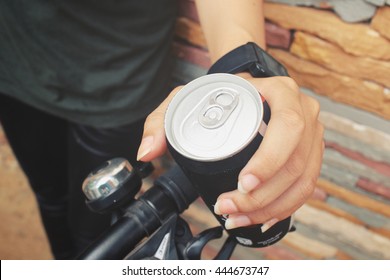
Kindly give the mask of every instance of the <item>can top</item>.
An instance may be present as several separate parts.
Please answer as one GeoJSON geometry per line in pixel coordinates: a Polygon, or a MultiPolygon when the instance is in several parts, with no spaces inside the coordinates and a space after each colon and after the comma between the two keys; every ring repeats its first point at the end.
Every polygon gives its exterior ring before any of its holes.
{"type": "Polygon", "coordinates": [[[262,124],[263,114],[263,106],[260,95],[254,86],[244,79],[238,76],[230,74],[210,74],[196,79],[186,85],[174,96],[167,109],[165,117],[165,128],[167,140],[176,151],[188,158],[200,161],[215,161],[230,157],[239,152],[249,144],[258,133],[262,124]]]}

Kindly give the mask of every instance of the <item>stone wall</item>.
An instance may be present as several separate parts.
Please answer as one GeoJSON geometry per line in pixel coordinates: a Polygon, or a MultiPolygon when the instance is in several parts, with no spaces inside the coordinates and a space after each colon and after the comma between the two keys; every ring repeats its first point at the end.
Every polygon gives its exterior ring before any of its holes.
{"type": "MultiPolygon", "coordinates": [[[[288,1],[269,1],[265,4],[266,30],[268,50],[287,67],[290,74],[298,83],[304,92],[319,100],[322,107],[320,118],[326,128],[325,136],[326,146],[321,174],[314,196],[295,214],[297,231],[288,235],[282,242],[261,250],[240,248],[235,253],[235,258],[244,259],[264,258],[269,259],[390,259],[390,53],[390,7],[383,1],[368,0],[364,1],[288,1]]],[[[177,65],[174,77],[174,84],[183,84],[205,73],[210,65],[206,44],[192,0],[180,0],[180,14],[177,21],[175,49],[177,65]]],[[[186,213],[195,231],[215,224],[214,218],[203,208],[201,201],[186,213]]],[[[208,255],[214,254],[218,243],[209,248],[208,255]]]]}

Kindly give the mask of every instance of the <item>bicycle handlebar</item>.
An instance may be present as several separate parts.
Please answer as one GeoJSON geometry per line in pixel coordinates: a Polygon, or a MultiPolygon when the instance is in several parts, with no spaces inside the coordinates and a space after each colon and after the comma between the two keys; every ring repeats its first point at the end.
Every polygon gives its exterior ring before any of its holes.
{"type": "Polygon", "coordinates": [[[167,219],[172,215],[182,213],[198,196],[198,194],[190,182],[178,166],[175,166],[156,180],[153,186],[137,199],[132,201],[125,209],[123,215],[89,247],[76,259],[122,259],[144,238],[149,236],[159,228],[163,223],[167,219]]]}

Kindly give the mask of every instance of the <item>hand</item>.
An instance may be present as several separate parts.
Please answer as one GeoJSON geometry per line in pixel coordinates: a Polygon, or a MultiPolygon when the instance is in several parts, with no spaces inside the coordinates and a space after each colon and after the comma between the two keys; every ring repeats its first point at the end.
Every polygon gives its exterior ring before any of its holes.
{"type": "MultiPolygon", "coordinates": [[[[318,102],[300,92],[298,87],[292,79],[287,77],[274,77],[270,78],[247,78],[266,99],[271,109],[271,118],[264,138],[258,150],[240,173],[237,190],[220,195],[215,206],[215,214],[230,214],[224,227],[231,228],[263,223],[263,231],[270,227],[277,222],[293,214],[309,198],[313,191],[320,171],[324,146],[323,137],[323,126],[318,122],[319,106],[318,102]]],[[[175,89],[165,101],[153,112],[146,119],[143,139],[138,154],[139,160],[150,161],[163,154],[166,149],[166,143],[163,124],[166,107],[178,89],[175,89]]]]}

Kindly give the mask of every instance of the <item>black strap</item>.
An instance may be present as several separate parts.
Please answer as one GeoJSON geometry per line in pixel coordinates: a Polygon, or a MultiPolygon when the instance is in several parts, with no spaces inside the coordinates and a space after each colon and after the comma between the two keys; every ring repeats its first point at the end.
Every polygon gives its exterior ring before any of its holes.
{"type": "Polygon", "coordinates": [[[234,74],[242,72],[249,72],[254,77],[288,76],[287,70],[274,58],[253,42],[246,43],[247,44],[240,46],[226,54],[214,63],[209,70],[207,74],[220,73],[229,73],[234,74]]]}

